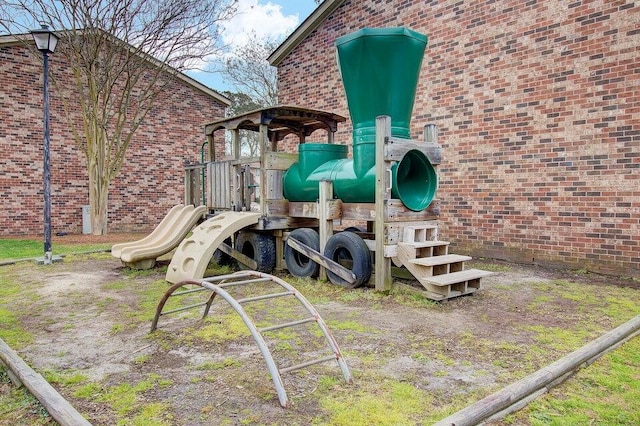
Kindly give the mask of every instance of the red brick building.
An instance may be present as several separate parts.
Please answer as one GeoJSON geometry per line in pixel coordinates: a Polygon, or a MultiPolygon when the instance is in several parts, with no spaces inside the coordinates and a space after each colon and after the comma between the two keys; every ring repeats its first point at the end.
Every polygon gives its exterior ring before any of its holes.
{"type": "MultiPolygon", "coordinates": [[[[125,164],[109,190],[109,231],[145,231],[153,228],[173,205],[184,203],[184,163],[200,162],[201,146],[205,140],[203,124],[224,116],[225,109],[230,103],[228,99],[185,75],[179,74],[169,89],[160,97],[163,101],[148,115],[127,152],[125,164]]],[[[41,58],[32,54],[14,36],[0,36],[0,200],[0,235],[43,234],[43,114],[42,87],[43,71],[41,58]]],[[[51,170],[52,232],[80,233],[82,229],[82,206],[88,204],[88,181],[84,158],[76,145],[68,128],[61,101],[56,95],[56,85],[50,85],[51,170]]],[[[64,77],[68,69],[61,54],[50,55],[51,78],[59,84],[73,79],[64,77]]]]}
{"type": "MultiPolygon", "coordinates": [[[[457,247],[478,256],[569,267],[640,277],[640,25],[640,5],[634,1],[592,0],[555,1],[487,0],[429,1],[327,0],[268,58],[278,69],[280,103],[302,105],[348,115],[335,57],[334,39],[362,28],[406,26],[429,36],[415,106],[411,133],[418,139],[425,124],[434,122],[439,128],[444,158],[439,170],[440,181],[438,197],[441,201],[441,235],[457,247]]],[[[337,137],[346,143],[350,140],[350,130],[347,125],[337,137]]]]}

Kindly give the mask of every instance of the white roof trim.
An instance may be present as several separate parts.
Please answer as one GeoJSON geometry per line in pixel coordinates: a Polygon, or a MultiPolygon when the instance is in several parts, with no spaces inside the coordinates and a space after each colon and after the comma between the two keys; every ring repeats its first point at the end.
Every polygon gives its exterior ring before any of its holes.
{"type": "Polygon", "coordinates": [[[0,35],[0,46],[9,46],[23,44],[28,41],[33,40],[32,36],[29,34],[23,34],[13,35],[0,35]]]}
{"type": "Polygon", "coordinates": [[[312,32],[336,9],[346,0],[324,0],[308,18],[280,45],[267,59],[272,66],[278,66],[282,60],[312,32]]]}

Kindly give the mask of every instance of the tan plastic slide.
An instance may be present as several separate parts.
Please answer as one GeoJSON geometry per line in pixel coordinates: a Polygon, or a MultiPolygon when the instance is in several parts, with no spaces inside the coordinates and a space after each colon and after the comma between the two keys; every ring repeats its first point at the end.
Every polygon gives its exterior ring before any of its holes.
{"type": "Polygon", "coordinates": [[[184,239],[174,254],[166,274],[166,280],[172,283],[176,283],[189,279],[197,279],[202,278],[208,264],[212,257],[214,252],[225,239],[230,237],[236,232],[248,226],[258,223],[261,214],[249,212],[234,212],[230,211],[216,215],[197,226],[189,238],[184,239]]]}
{"type": "Polygon", "coordinates": [[[167,253],[177,246],[201,219],[207,210],[206,206],[195,207],[192,205],[177,205],[170,210],[165,217],[150,235],[140,240],[127,243],[117,244],[113,246],[111,252],[114,257],[119,258],[126,265],[134,269],[148,269],[154,266],[157,258],[167,253]]]}

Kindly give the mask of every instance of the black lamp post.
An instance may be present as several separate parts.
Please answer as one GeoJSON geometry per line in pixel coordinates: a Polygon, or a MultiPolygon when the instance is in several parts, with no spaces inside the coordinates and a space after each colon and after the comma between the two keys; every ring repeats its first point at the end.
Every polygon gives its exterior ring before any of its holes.
{"type": "Polygon", "coordinates": [[[57,44],[59,37],[52,32],[47,25],[42,25],[41,29],[32,30],[31,32],[37,47],[43,53],[44,73],[44,82],[43,86],[44,98],[44,141],[43,145],[44,167],[43,176],[44,174],[44,258],[42,263],[47,264],[52,264],[51,233],[51,210],[50,187],[50,178],[49,159],[50,153],[49,148],[50,144],[49,121],[49,95],[48,80],[49,70],[48,62],[49,54],[53,53],[57,44]]]}

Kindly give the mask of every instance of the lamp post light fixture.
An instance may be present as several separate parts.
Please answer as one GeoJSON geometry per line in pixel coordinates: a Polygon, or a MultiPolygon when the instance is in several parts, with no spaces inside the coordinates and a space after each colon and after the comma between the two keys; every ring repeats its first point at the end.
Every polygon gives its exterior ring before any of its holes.
{"type": "Polygon", "coordinates": [[[44,165],[43,169],[44,183],[43,191],[44,195],[44,258],[36,260],[37,263],[50,264],[55,261],[63,260],[58,256],[52,257],[51,234],[51,225],[50,172],[49,164],[50,150],[49,115],[49,89],[48,85],[49,67],[48,61],[50,53],[54,53],[59,37],[46,25],[42,25],[40,29],[31,30],[32,35],[37,47],[43,53],[44,75],[43,91],[44,95],[44,136],[43,149],[44,165]]]}

